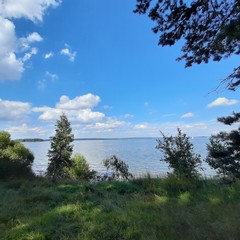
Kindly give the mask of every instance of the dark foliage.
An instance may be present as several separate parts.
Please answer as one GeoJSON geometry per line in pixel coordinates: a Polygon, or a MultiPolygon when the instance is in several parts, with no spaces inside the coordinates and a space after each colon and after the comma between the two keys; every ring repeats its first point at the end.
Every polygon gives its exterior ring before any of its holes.
{"type": "MultiPolygon", "coordinates": [[[[160,34],[159,45],[163,46],[170,45],[168,46],[174,45],[179,39],[184,39],[185,43],[182,48],[183,55],[176,60],[186,60],[186,67],[190,67],[194,63],[199,64],[203,62],[208,63],[210,59],[215,61],[219,61],[223,58],[228,57],[233,54],[240,54],[240,0],[197,0],[193,1],[173,0],[137,0],[136,13],[143,14],[148,13],[149,18],[157,24],[153,29],[154,33],[160,34]]],[[[226,78],[222,82],[228,83],[227,84],[228,89],[235,90],[240,84],[240,65],[226,78]]]]}
{"type": "Polygon", "coordinates": [[[163,138],[164,139],[157,139],[158,145],[155,147],[163,153],[163,158],[160,160],[168,163],[170,168],[173,169],[173,173],[174,175],[186,178],[190,178],[197,177],[198,175],[197,167],[200,167],[201,161],[200,155],[194,154],[193,149],[193,145],[190,141],[186,134],[182,133],[180,129],[178,127],[177,132],[178,130],[178,135],[175,137],[172,136],[168,137],[161,133],[163,138]]]}
{"type": "Polygon", "coordinates": [[[74,138],[71,127],[66,115],[63,113],[60,117],[55,126],[55,136],[51,137],[51,147],[49,151],[48,150],[49,164],[47,170],[47,176],[53,179],[54,180],[58,179],[63,178],[66,176],[66,170],[71,167],[71,157],[73,149],[73,145],[71,143],[73,142],[74,138]]]}
{"type": "MultiPolygon", "coordinates": [[[[237,130],[233,130],[229,132],[220,132],[219,134],[215,135],[210,138],[210,143],[207,145],[208,153],[206,160],[211,167],[216,170],[221,176],[230,178],[231,180],[240,179],[240,129],[239,126],[237,130]]],[[[231,125],[235,123],[240,122],[240,113],[233,113],[233,115],[231,116],[218,118],[218,122],[219,121],[227,125],[231,125]]]]}

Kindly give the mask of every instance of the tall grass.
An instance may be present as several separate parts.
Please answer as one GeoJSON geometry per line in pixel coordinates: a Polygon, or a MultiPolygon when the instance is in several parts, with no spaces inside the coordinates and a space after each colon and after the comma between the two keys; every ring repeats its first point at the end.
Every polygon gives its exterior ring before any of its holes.
{"type": "Polygon", "coordinates": [[[0,239],[6,240],[51,239],[77,239],[86,240],[97,239],[101,240],[126,239],[148,240],[161,239],[239,239],[240,233],[240,182],[232,185],[224,185],[214,180],[200,180],[196,182],[185,182],[180,179],[168,178],[160,179],[149,177],[134,180],[129,182],[114,182],[98,184],[88,184],[74,181],[64,181],[56,183],[40,178],[31,181],[21,180],[15,180],[8,182],[0,182],[0,239]]]}

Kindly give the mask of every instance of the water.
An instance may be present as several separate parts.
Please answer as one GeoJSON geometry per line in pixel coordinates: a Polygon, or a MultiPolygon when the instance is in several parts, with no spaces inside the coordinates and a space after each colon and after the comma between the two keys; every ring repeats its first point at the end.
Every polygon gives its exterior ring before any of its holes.
{"type": "MultiPolygon", "coordinates": [[[[83,155],[85,157],[91,168],[99,172],[105,172],[105,169],[102,163],[103,160],[110,156],[115,155],[128,164],[131,172],[135,175],[142,175],[148,173],[155,175],[164,175],[169,171],[168,166],[165,162],[161,161],[162,153],[154,147],[157,145],[156,139],[150,138],[138,138],[136,139],[120,139],[98,140],[78,140],[74,141],[74,154],[78,153],[83,155]]],[[[47,141],[45,142],[25,142],[24,145],[32,151],[35,157],[33,164],[33,171],[37,174],[43,174],[46,170],[48,162],[47,153],[51,143],[47,141]]],[[[206,145],[210,139],[203,137],[195,138],[191,140],[194,145],[194,152],[200,154],[204,159],[206,156],[206,145]]],[[[201,173],[205,176],[215,175],[214,173],[205,162],[202,166],[206,169],[201,173]]]]}

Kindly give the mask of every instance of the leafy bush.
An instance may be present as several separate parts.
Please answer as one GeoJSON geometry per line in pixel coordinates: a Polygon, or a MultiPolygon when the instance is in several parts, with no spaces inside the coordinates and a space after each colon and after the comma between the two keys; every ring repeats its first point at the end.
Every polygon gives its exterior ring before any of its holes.
{"type": "Polygon", "coordinates": [[[29,177],[34,175],[31,169],[31,166],[34,159],[34,157],[30,150],[27,149],[22,143],[15,141],[11,140],[11,136],[8,132],[2,131],[0,133],[0,178],[3,179],[18,177],[29,177]]]}
{"type": "Polygon", "coordinates": [[[109,178],[115,180],[119,179],[128,180],[132,178],[133,177],[132,173],[129,172],[129,166],[123,161],[119,159],[114,155],[112,157],[108,158],[103,161],[105,167],[107,168],[107,173],[110,169],[111,173],[111,177],[109,178]]]}
{"type": "Polygon", "coordinates": [[[193,145],[190,141],[186,134],[182,133],[180,129],[178,127],[177,132],[178,130],[178,135],[175,137],[172,136],[168,137],[161,133],[163,137],[163,140],[159,139],[157,139],[158,145],[155,147],[163,153],[163,158],[160,160],[169,163],[169,167],[173,169],[173,174],[179,176],[187,178],[193,178],[198,176],[198,172],[197,167],[199,167],[201,163],[201,160],[200,155],[194,154],[193,149],[193,145]]]}
{"type": "Polygon", "coordinates": [[[72,164],[69,170],[68,171],[70,178],[84,180],[89,180],[94,177],[96,172],[90,169],[89,165],[83,155],[78,154],[74,156],[72,160],[72,164]]]}

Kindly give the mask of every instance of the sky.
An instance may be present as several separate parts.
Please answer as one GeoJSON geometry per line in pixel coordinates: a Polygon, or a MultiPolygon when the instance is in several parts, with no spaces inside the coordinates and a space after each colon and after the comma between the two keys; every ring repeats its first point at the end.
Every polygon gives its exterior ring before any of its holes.
{"type": "Polygon", "coordinates": [[[181,55],[182,41],[171,47],[164,47],[158,46],[158,36],[151,31],[155,24],[145,15],[134,14],[135,1],[121,0],[17,0],[0,0],[0,130],[5,130],[11,133],[12,138],[48,138],[53,135],[56,121],[63,112],[67,115],[76,138],[115,137],[159,137],[161,131],[168,135],[175,134],[178,127],[191,136],[209,136],[221,131],[230,129],[217,121],[217,117],[230,115],[234,111],[239,111],[239,96],[238,91],[226,91],[223,85],[216,91],[221,80],[228,76],[237,65],[239,60],[236,55],[218,62],[211,62],[207,64],[194,65],[190,68],[184,68],[184,62],[177,62],[176,58],[181,55]]]}

